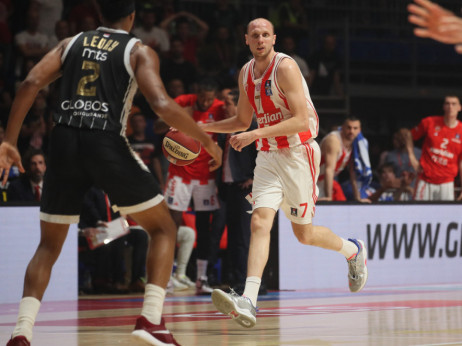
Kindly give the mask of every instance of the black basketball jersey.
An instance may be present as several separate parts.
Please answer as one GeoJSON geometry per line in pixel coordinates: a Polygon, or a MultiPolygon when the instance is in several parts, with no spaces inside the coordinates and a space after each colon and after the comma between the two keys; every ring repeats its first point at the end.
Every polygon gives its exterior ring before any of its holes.
{"type": "Polygon", "coordinates": [[[128,116],[137,86],[130,63],[130,52],[135,43],[140,40],[133,37],[124,31],[101,27],[96,30],[81,33],[75,36],[69,43],[62,56],[62,77],[60,81],[60,94],[54,117],[55,123],[79,128],[96,129],[114,132],[124,135],[128,116]]]}

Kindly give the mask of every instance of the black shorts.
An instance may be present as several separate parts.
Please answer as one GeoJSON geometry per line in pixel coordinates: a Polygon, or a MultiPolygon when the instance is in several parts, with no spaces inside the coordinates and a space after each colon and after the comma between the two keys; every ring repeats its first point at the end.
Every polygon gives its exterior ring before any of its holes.
{"type": "Polygon", "coordinates": [[[99,130],[79,129],[57,124],[51,133],[49,154],[43,187],[40,218],[45,221],[60,223],[77,223],[78,221],[85,193],[93,185],[100,187],[108,194],[115,210],[125,214],[139,212],[160,203],[163,199],[159,186],[150,172],[130,147],[126,138],[114,133],[99,130]]]}

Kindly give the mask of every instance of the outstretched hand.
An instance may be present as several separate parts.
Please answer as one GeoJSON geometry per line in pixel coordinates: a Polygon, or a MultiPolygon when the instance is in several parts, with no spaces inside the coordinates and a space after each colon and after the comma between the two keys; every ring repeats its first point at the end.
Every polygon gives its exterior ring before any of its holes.
{"type": "Polygon", "coordinates": [[[414,31],[415,35],[424,38],[431,38],[440,42],[448,44],[456,44],[456,50],[460,53],[462,53],[462,19],[453,13],[434,3],[428,0],[414,0],[415,4],[409,4],[408,7],[410,14],[408,18],[409,22],[418,26],[414,31]]]}
{"type": "Polygon", "coordinates": [[[5,185],[8,179],[10,168],[14,165],[18,166],[20,172],[23,173],[25,172],[21,162],[21,157],[17,148],[7,142],[2,142],[0,145],[0,178],[3,174],[2,184],[5,185]]]}

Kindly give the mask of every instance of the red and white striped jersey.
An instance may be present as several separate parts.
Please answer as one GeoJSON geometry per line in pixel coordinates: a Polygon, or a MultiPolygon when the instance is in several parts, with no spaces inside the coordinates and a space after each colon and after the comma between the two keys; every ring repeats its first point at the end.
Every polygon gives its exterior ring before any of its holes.
{"type": "MultiPolygon", "coordinates": [[[[351,157],[351,148],[346,148],[343,144],[340,133],[340,131],[336,130],[338,131],[333,131],[326,135],[321,141],[320,145],[322,148],[322,142],[326,140],[330,136],[337,136],[341,144],[341,150],[338,155],[335,167],[334,176],[337,176],[345,167],[349,161],[351,157]]],[[[325,172],[325,157],[324,155],[321,156],[320,171],[318,182],[324,180],[325,172]]]]}
{"type": "MultiPolygon", "coordinates": [[[[289,107],[286,97],[278,85],[276,76],[278,67],[283,59],[293,59],[287,55],[282,53],[276,53],[266,70],[260,78],[256,79],[254,73],[254,69],[255,59],[251,60],[244,66],[243,79],[244,88],[256,115],[259,128],[271,126],[291,118],[293,116],[289,107]]],[[[308,139],[317,137],[319,126],[319,122],[317,114],[311,99],[307,85],[302,75],[301,76],[306,101],[306,105],[314,112],[310,112],[309,127],[309,131],[287,136],[282,136],[257,139],[256,144],[257,150],[267,151],[293,147],[306,142],[308,139]]]]}

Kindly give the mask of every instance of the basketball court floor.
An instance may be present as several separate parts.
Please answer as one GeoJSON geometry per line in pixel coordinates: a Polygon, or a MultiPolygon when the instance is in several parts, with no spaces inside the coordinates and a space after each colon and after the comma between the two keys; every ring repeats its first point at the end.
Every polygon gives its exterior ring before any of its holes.
{"type": "MultiPolygon", "coordinates": [[[[244,329],[214,309],[209,297],[194,296],[192,292],[176,293],[167,298],[164,314],[168,327],[181,345],[229,346],[234,345],[252,346],[269,345],[371,345],[376,346],[403,345],[462,345],[462,283],[426,286],[366,287],[361,293],[352,294],[346,290],[319,290],[270,292],[260,299],[256,326],[252,329],[244,329]]],[[[119,345],[141,345],[129,335],[142,305],[142,295],[105,296],[81,296],[78,302],[45,302],[42,306],[34,332],[33,346],[119,345]]],[[[0,309],[0,344],[5,345],[14,326],[17,312],[17,304],[1,304],[0,309]]]]}

